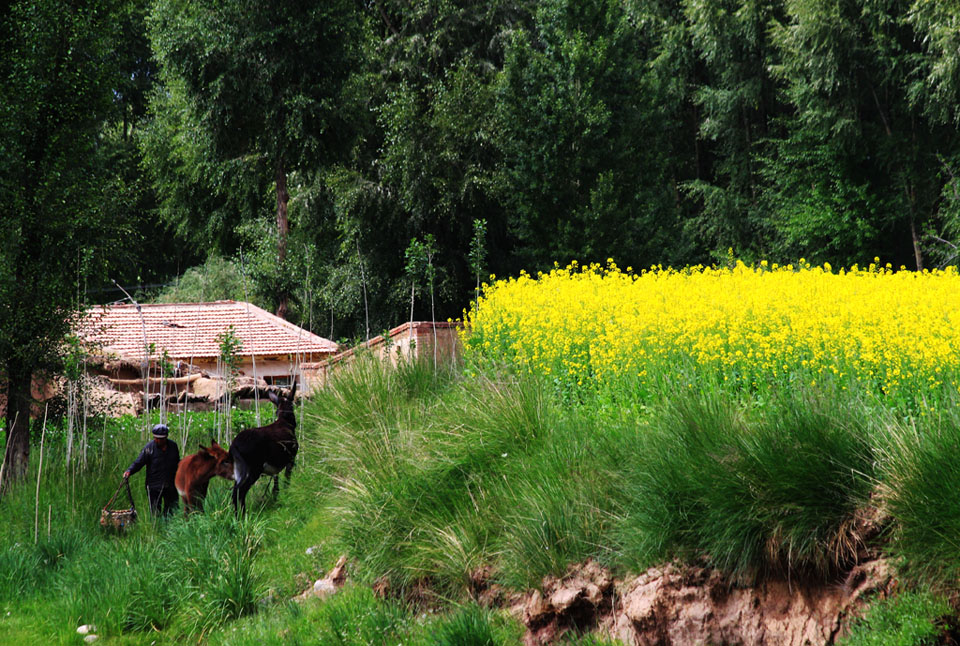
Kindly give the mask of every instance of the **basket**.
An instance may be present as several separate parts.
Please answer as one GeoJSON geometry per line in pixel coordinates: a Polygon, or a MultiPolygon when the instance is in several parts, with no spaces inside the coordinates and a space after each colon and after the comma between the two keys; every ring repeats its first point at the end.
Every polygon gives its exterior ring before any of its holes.
{"type": "Polygon", "coordinates": [[[110,531],[123,532],[127,526],[131,525],[137,521],[137,513],[130,488],[128,479],[124,478],[109,502],[104,506],[101,512],[100,525],[105,529],[110,531]],[[125,487],[129,499],[130,507],[127,509],[110,509],[120,490],[125,487]]]}

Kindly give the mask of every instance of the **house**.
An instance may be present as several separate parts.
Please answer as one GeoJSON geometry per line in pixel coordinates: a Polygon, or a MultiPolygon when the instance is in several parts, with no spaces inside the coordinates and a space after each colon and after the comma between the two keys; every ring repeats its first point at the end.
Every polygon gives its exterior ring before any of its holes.
{"type": "Polygon", "coordinates": [[[436,357],[437,361],[449,361],[456,360],[460,353],[460,331],[463,325],[458,322],[415,321],[402,324],[360,345],[318,362],[308,362],[300,365],[308,386],[317,387],[325,385],[332,373],[353,361],[359,353],[367,352],[379,358],[396,362],[399,358],[436,357]]]}
{"type": "Polygon", "coordinates": [[[168,402],[215,401],[228,392],[229,363],[236,363],[229,390],[285,386],[302,381],[301,365],[321,361],[336,354],[339,348],[334,342],[316,335],[249,303],[237,301],[217,301],[208,303],[134,304],[105,305],[89,308],[78,333],[91,356],[88,369],[104,378],[115,391],[136,393],[145,397],[165,397],[168,402]]]}

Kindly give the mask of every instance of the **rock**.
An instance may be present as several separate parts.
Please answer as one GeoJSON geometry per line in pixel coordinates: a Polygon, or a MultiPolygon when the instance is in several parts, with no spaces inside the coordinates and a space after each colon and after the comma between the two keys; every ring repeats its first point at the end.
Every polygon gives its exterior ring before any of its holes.
{"type": "Polygon", "coordinates": [[[314,582],[313,586],[296,597],[297,600],[304,600],[308,598],[325,598],[335,593],[345,584],[346,576],[346,556],[341,556],[336,565],[327,576],[314,582]]]}
{"type": "Polygon", "coordinates": [[[86,624],[78,627],[76,631],[79,635],[86,635],[95,631],[95,626],[86,624]]]}
{"type": "Polygon", "coordinates": [[[313,596],[320,598],[325,598],[333,594],[337,591],[337,587],[328,579],[318,579],[313,586],[313,596]]]}
{"type": "Polygon", "coordinates": [[[580,597],[584,590],[575,586],[562,588],[554,592],[550,598],[550,604],[555,612],[564,612],[580,597]]]}
{"type": "Polygon", "coordinates": [[[689,644],[726,644],[730,646],[828,646],[844,633],[851,618],[859,614],[868,600],[890,596],[896,584],[891,569],[883,559],[862,562],[848,571],[841,586],[837,580],[789,580],[770,577],[753,586],[735,582],[714,569],[702,566],[671,564],[651,569],[629,581],[616,584],[608,571],[593,561],[571,566],[562,578],[545,577],[540,589],[529,591],[509,609],[526,626],[525,646],[543,646],[554,642],[570,630],[599,630],[631,646],[683,646],[689,644]]]}
{"type": "Polygon", "coordinates": [[[657,571],[650,571],[623,587],[621,609],[612,626],[613,636],[628,644],[639,646],[722,643],[732,646],[760,646],[767,644],[798,646],[831,644],[845,627],[845,622],[862,604],[867,592],[888,592],[891,578],[885,563],[872,562],[854,568],[847,577],[848,585],[840,586],[826,583],[768,579],[754,586],[737,585],[713,570],[697,567],[669,566],[657,571]]]}
{"type": "Polygon", "coordinates": [[[592,560],[583,563],[571,566],[562,578],[546,577],[542,582],[542,590],[532,590],[520,605],[514,607],[513,612],[518,615],[528,630],[523,643],[532,646],[550,643],[572,628],[583,630],[596,627],[601,617],[612,610],[613,578],[607,570],[592,560]]]}
{"type": "Polygon", "coordinates": [[[97,635],[95,634],[89,634],[84,637],[84,642],[90,644],[94,643],[95,642],[99,639],[97,635]]]}
{"type": "Polygon", "coordinates": [[[338,560],[335,566],[331,571],[326,578],[333,583],[336,588],[342,587],[344,585],[346,578],[346,564],[347,560],[346,556],[341,556],[338,560]]]}

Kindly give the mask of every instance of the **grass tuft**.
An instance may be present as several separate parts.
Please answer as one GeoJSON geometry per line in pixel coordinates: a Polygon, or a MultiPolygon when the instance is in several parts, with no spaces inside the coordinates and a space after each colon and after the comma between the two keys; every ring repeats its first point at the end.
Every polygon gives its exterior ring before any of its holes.
{"type": "Polygon", "coordinates": [[[706,556],[713,565],[747,580],[769,571],[823,575],[852,561],[859,546],[842,531],[869,497],[873,486],[875,457],[869,433],[855,407],[801,391],[785,393],[748,416],[729,399],[715,392],[678,393],[662,408],[654,412],[637,447],[636,463],[627,477],[629,502],[620,531],[620,546],[629,562],[639,565],[680,556],[688,559],[706,556]]]}
{"type": "Polygon", "coordinates": [[[899,560],[903,573],[913,580],[943,587],[955,585],[960,572],[960,501],[953,493],[960,489],[960,413],[954,408],[935,416],[927,416],[916,422],[899,422],[888,426],[886,441],[883,445],[883,497],[885,508],[893,523],[891,551],[899,560]]]}

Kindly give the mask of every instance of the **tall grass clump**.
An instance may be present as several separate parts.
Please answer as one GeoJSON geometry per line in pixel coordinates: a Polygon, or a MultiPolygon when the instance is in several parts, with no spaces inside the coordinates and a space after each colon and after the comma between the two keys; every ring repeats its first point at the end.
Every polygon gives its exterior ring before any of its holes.
{"type": "Polygon", "coordinates": [[[504,498],[503,520],[505,527],[497,544],[503,583],[520,589],[538,586],[544,575],[561,576],[571,564],[592,558],[613,566],[618,558],[611,537],[623,499],[623,476],[625,449],[635,438],[636,426],[609,422],[605,423],[593,417],[569,412],[559,416],[551,428],[549,438],[540,448],[512,462],[501,491],[504,498]]]}
{"type": "Polygon", "coordinates": [[[882,499],[893,525],[891,551],[898,557],[904,574],[914,579],[939,586],[954,586],[960,575],[960,498],[954,493],[960,490],[960,414],[955,406],[937,414],[890,424],[882,452],[883,476],[882,499]]]}
{"type": "Polygon", "coordinates": [[[859,408],[803,390],[786,392],[754,411],[733,405],[730,399],[717,392],[675,393],[664,406],[653,413],[636,446],[635,462],[625,478],[629,502],[624,512],[619,542],[625,561],[636,567],[675,557],[693,559],[705,557],[717,567],[742,579],[752,579],[765,572],[821,575],[850,563],[861,546],[852,524],[857,510],[868,501],[874,482],[875,457],[869,433],[859,408]]]}
{"type": "Polygon", "coordinates": [[[375,361],[341,375],[308,409],[307,417],[317,430],[315,451],[319,457],[317,481],[328,480],[338,538],[369,579],[385,575],[399,592],[428,589],[431,593],[456,598],[466,597],[479,570],[492,566],[499,580],[530,583],[549,573],[562,573],[570,562],[598,554],[604,518],[597,508],[610,499],[600,476],[608,470],[595,468],[596,456],[588,447],[600,441],[592,426],[569,422],[537,378],[463,378],[461,373],[448,373],[445,385],[438,389],[430,379],[403,377],[431,367],[411,365],[395,370],[375,361]]]}
{"type": "Polygon", "coordinates": [[[421,646],[495,646],[518,643],[520,637],[514,627],[491,612],[476,605],[470,604],[456,609],[448,616],[440,618],[418,642],[421,646]]]}
{"type": "Polygon", "coordinates": [[[53,603],[53,616],[62,623],[72,618],[83,623],[94,623],[108,635],[143,632],[166,631],[176,635],[189,635],[202,633],[255,610],[257,602],[264,594],[255,556],[263,540],[262,523],[255,518],[236,519],[226,499],[226,491],[212,490],[205,514],[154,523],[147,520],[129,536],[95,541],[57,578],[56,585],[64,591],[53,603]]]}

